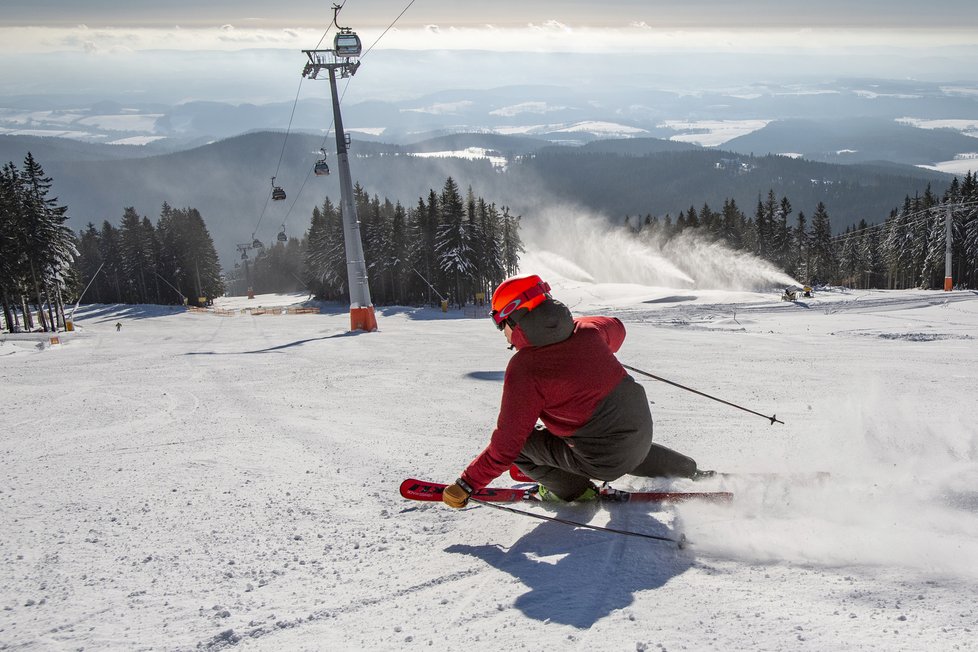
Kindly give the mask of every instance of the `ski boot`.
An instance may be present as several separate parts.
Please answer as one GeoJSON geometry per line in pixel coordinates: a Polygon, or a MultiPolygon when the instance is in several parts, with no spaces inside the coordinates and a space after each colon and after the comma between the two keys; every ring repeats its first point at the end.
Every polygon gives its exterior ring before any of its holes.
{"type": "Polygon", "coordinates": [[[599,495],[599,491],[593,484],[589,487],[580,495],[572,501],[565,501],[550,490],[546,486],[538,484],[537,495],[541,501],[555,503],[588,502],[596,500],[599,495]]]}

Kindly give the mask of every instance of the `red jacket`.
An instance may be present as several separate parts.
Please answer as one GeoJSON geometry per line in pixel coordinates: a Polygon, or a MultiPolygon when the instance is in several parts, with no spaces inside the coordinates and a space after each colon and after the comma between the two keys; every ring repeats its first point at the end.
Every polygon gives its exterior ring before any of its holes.
{"type": "Polygon", "coordinates": [[[615,356],[625,337],[625,328],[619,319],[607,317],[584,317],[575,319],[572,335],[561,342],[541,347],[532,347],[518,327],[513,332],[512,342],[518,350],[506,368],[501,406],[496,428],[486,449],[472,461],[461,476],[474,490],[483,488],[508,469],[515,460],[539,419],[553,435],[565,437],[571,435],[587,423],[599,405],[626,376],[626,372],[615,356]]]}

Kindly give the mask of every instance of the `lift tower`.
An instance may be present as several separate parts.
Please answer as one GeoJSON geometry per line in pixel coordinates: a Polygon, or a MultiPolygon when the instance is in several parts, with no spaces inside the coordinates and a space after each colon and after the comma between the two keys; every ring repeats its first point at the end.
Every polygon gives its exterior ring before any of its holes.
{"type": "MultiPolygon", "coordinates": [[[[361,44],[358,36],[349,28],[342,28],[337,25],[339,31],[335,36],[333,49],[323,50],[303,50],[308,59],[301,76],[316,80],[321,71],[328,71],[331,93],[341,195],[341,210],[344,228],[344,237],[350,301],[351,330],[376,331],[377,323],[369,291],[366,265],[355,202],[348,156],[349,140],[344,132],[336,81],[337,77],[346,78],[355,74],[360,65],[361,44]]],[[[334,25],[336,13],[340,7],[334,5],[334,25]]]]}

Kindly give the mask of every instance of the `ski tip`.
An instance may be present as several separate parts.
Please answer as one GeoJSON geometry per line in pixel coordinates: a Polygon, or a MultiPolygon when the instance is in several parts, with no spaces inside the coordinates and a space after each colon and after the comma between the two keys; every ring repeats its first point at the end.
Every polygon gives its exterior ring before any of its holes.
{"type": "Polygon", "coordinates": [[[405,499],[425,501],[440,501],[442,492],[445,486],[444,484],[410,478],[404,480],[401,484],[399,488],[400,495],[405,499]]]}

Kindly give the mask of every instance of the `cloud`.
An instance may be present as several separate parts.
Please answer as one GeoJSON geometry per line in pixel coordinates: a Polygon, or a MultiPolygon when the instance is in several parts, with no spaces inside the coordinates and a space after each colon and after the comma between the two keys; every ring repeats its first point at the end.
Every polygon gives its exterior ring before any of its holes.
{"type": "MultiPolygon", "coordinates": [[[[377,27],[358,30],[362,41],[376,43],[377,49],[441,50],[477,50],[501,52],[612,53],[745,53],[791,55],[810,53],[853,56],[884,50],[903,53],[928,51],[975,56],[978,40],[974,29],[929,30],[784,28],[654,28],[645,21],[624,22],[618,27],[573,26],[556,18],[507,28],[497,25],[464,26],[429,23],[416,26],[402,25],[390,31],[377,27]]],[[[132,28],[120,27],[91,28],[83,24],[72,27],[0,27],[0,53],[24,54],[70,50],[87,51],[89,41],[102,51],[120,45],[136,50],[230,50],[248,48],[311,48],[321,41],[322,28],[293,27],[261,28],[222,23],[209,27],[132,28]]]]}

